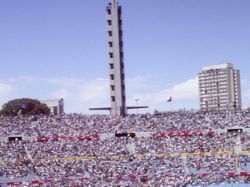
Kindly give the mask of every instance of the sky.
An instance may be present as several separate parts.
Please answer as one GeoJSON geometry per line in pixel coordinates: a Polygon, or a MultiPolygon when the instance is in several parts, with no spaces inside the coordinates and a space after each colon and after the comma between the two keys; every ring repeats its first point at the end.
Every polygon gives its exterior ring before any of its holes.
{"type": "MultiPolygon", "coordinates": [[[[136,105],[136,98],[139,105],[149,105],[148,109],[139,110],[143,112],[152,112],[156,109],[162,111],[184,109],[199,109],[198,90],[198,74],[204,66],[225,63],[232,63],[241,73],[242,102],[244,107],[250,106],[250,21],[250,0],[244,0],[120,0],[119,4],[123,7],[123,30],[126,82],[127,105],[131,106],[136,105]],[[172,104],[166,101],[172,95],[172,104]]],[[[110,0],[0,0],[0,106],[11,99],[27,97],[41,100],[57,98],[64,98],[65,106],[65,112],[70,113],[75,112],[93,114],[87,108],[94,107],[110,106],[109,93],[109,86],[108,51],[105,8],[110,0]]]]}

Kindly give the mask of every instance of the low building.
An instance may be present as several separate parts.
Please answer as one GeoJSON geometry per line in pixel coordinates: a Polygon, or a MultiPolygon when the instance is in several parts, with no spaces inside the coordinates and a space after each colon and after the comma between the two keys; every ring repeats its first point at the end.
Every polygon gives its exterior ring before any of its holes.
{"type": "Polygon", "coordinates": [[[45,104],[49,107],[47,108],[50,108],[52,114],[60,114],[64,113],[64,102],[63,98],[58,99],[44,100],[43,100],[40,102],[45,104]]]}

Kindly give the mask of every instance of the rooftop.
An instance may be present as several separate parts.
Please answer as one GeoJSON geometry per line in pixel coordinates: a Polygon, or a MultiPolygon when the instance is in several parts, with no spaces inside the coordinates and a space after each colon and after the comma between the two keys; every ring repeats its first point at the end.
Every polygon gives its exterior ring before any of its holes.
{"type": "Polygon", "coordinates": [[[201,69],[204,71],[214,69],[222,69],[229,68],[233,68],[233,65],[230,63],[225,63],[223,64],[218,64],[206,66],[201,69]]]}

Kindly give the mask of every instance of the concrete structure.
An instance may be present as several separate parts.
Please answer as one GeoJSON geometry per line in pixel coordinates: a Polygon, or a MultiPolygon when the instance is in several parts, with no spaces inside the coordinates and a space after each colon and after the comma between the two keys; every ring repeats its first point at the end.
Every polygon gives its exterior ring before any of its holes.
{"type": "Polygon", "coordinates": [[[40,102],[43,103],[47,105],[50,109],[52,114],[60,114],[64,113],[64,102],[63,98],[59,98],[61,99],[58,99],[44,100],[40,102]]]}
{"type": "Polygon", "coordinates": [[[124,61],[123,42],[122,19],[122,9],[115,0],[111,0],[111,1],[106,8],[107,14],[107,32],[108,36],[109,56],[109,72],[110,72],[109,76],[110,82],[110,93],[111,107],[95,108],[90,108],[90,110],[110,110],[110,115],[120,115],[125,116],[127,113],[127,109],[146,108],[148,106],[137,106],[127,107],[126,104],[125,80],[124,61]]]}
{"type": "Polygon", "coordinates": [[[127,113],[126,103],[125,84],[124,60],[123,46],[122,31],[122,9],[115,0],[111,0],[113,1],[108,5],[106,9],[107,13],[107,29],[108,35],[109,57],[110,80],[110,87],[111,111],[111,115],[123,115],[127,113]]]}
{"type": "Polygon", "coordinates": [[[242,106],[241,105],[241,98],[240,75],[240,71],[234,69],[232,64],[227,63],[225,64],[221,64],[208,66],[203,68],[201,73],[199,73],[199,85],[200,105],[200,109],[204,111],[217,110],[240,110],[242,106]]]}

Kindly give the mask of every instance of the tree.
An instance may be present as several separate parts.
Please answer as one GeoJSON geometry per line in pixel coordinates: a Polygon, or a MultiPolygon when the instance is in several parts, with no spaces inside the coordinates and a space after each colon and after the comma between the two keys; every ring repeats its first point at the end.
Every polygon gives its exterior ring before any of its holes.
{"type": "Polygon", "coordinates": [[[9,101],[3,105],[3,107],[0,113],[3,115],[12,116],[21,115],[19,114],[26,115],[37,115],[41,114],[48,115],[50,114],[50,109],[46,106],[48,105],[44,104],[37,100],[28,98],[19,98],[21,99],[16,99],[9,101]]]}

